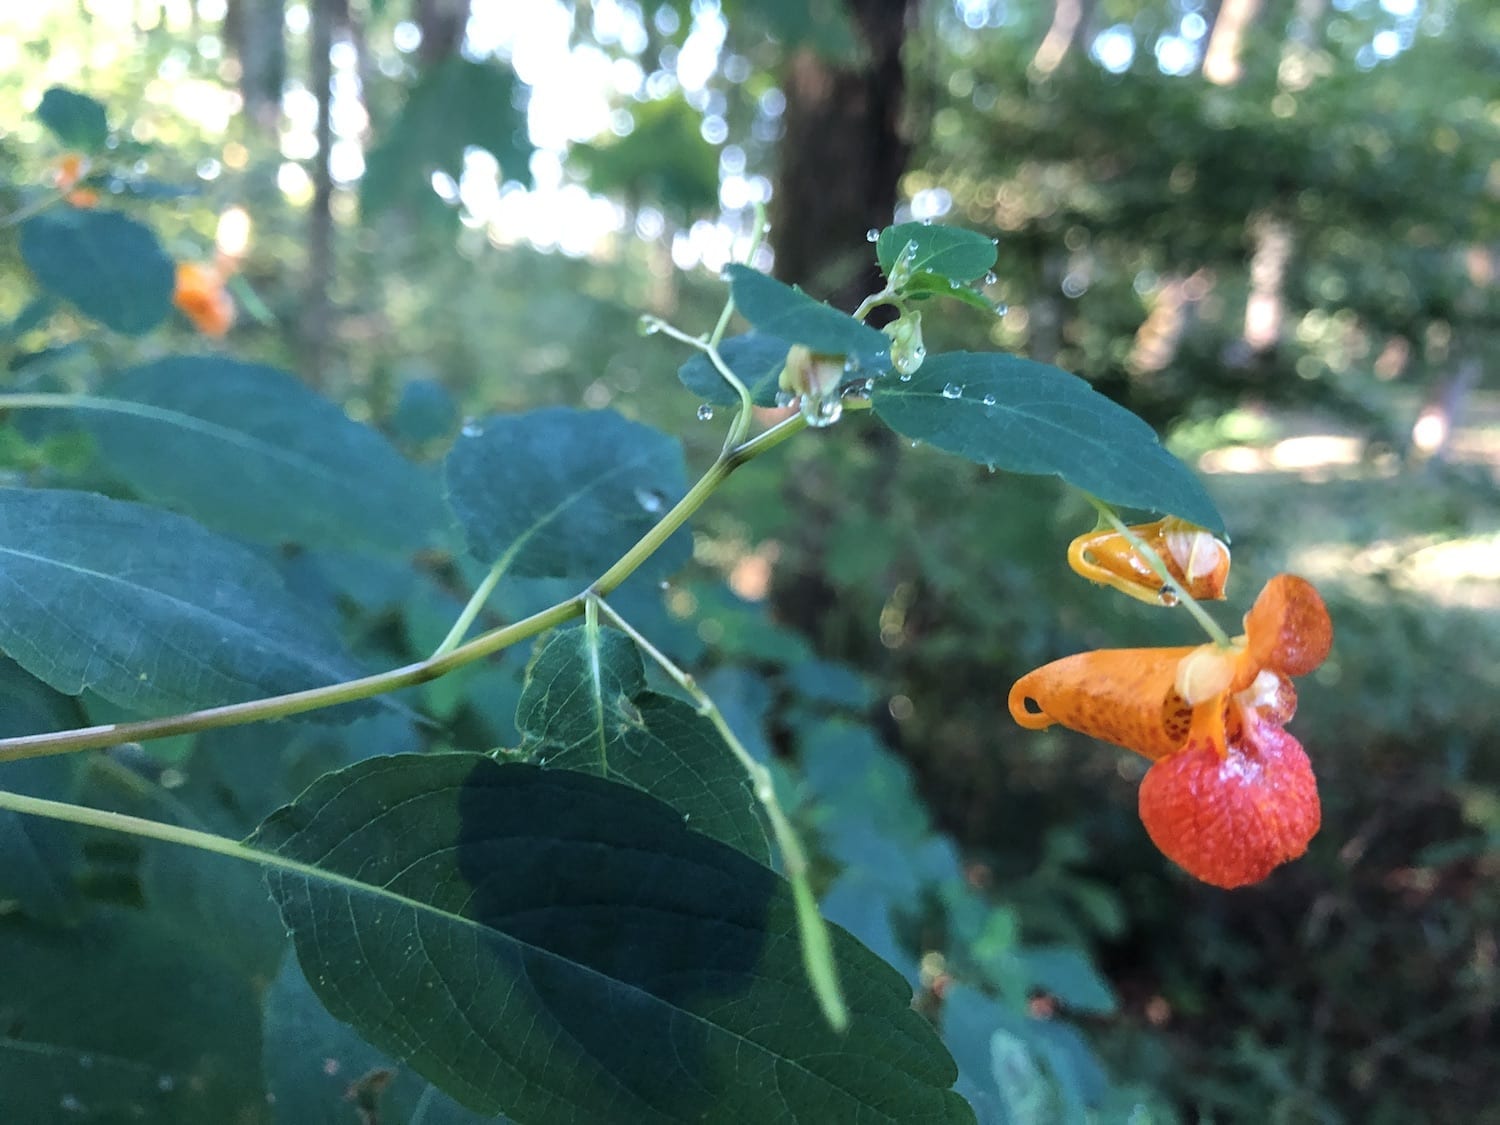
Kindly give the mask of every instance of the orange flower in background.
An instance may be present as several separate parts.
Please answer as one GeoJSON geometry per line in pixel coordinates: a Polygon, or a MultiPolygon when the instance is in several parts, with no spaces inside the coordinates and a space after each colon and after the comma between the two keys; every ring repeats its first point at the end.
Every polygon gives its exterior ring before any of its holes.
{"type": "Polygon", "coordinates": [[[1058,724],[1132,750],[1154,761],[1139,790],[1139,812],[1149,835],[1163,853],[1198,879],[1226,889],[1257,882],[1282,863],[1300,856],[1320,825],[1320,806],[1311,765],[1298,741],[1282,729],[1295,713],[1296,695],[1290,677],[1309,674],[1325,660],[1332,643],[1332,624],[1321,598],[1308,581],[1288,574],[1271,579],[1245,619],[1246,634],[1229,645],[1093,651],[1068,657],[1033,671],[1015,684],[1008,699],[1013,718],[1029,730],[1058,724]]]}
{"type": "Polygon", "coordinates": [[[225,288],[226,276],[219,268],[199,263],[183,262],[177,264],[173,304],[205,335],[218,338],[225,335],[236,319],[233,300],[225,288]]]}
{"type": "MultiPolygon", "coordinates": [[[[1229,547],[1205,529],[1172,516],[1152,523],[1132,526],[1128,529],[1158,555],[1174,578],[1197,600],[1222,600],[1230,567],[1229,547]]],[[[1068,565],[1085,579],[1110,586],[1138,600],[1155,605],[1175,605],[1178,599],[1128,538],[1116,530],[1098,529],[1075,538],[1068,548],[1068,565]]]]}
{"type": "Polygon", "coordinates": [[[76,186],[87,174],[90,169],[90,162],[87,157],[71,153],[63,156],[54,170],[52,179],[55,187],[64,193],[63,198],[69,205],[80,208],[91,208],[97,205],[100,196],[91,188],[77,188],[76,186]]]}

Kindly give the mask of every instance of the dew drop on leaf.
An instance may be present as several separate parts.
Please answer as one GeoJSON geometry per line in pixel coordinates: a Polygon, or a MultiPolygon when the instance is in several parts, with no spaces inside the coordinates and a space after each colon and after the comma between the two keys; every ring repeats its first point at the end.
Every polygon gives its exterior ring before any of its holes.
{"type": "Polygon", "coordinates": [[[957,399],[961,397],[963,393],[963,387],[954,383],[948,383],[943,388],[941,392],[942,396],[947,399],[957,399]]]}
{"type": "Polygon", "coordinates": [[[995,394],[987,394],[983,396],[982,402],[985,407],[992,407],[996,405],[997,400],[995,394]]]}
{"type": "Polygon", "coordinates": [[[775,398],[775,403],[778,408],[785,408],[791,406],[794,401],[796,396],[785,390],[777,391],[775,398]]]}
{"type": "Polygon", "coordinates": [[[703,421],[710,421],[714,416],[714,408],[711,404],[703,403],[698,406],[696,413],[698,420],[703,421]]]}
{"type": "Polygon", "coordinates": [[[462,436],[471,438],[481,436],[483,432],[483,426],[476,420],[471,418],[465,420],[462,426],[461,432],[462,436]]]}
{"type": "Polygon", "coordinates": [[[637,488],[635,492],[635,497],[642,509],[651,514],[661,512],[665,505],[665,497],[660,491],[637,488]]]}
{"type": "Polygon", "coordinates": [[[985,285],[992,285],[996,284],[998,280],[998,274],[992,270],[985,274],[984,281],[985,285]]]}

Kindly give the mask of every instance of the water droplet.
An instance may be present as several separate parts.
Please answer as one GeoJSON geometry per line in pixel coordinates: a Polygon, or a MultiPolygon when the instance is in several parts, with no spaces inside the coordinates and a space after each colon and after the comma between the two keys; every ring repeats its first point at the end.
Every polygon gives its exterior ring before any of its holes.
{"type": "Polygon", "coordinates": [[[998,280],[998,276],[996,272],[992,270],[985,274],[984,279],[984,285],[992,285],[996,284],[998,280]]]}
{"type": "Polygon", "coordinates": [[[997,400],[995,394],[987,394],[983,396],[982,402],[985,407],[992,407],[996,405],[997,400]]]}
{"type": "Polygon", "coordinates": [[[947,399],[957,399],[961,397],[963,393],[963,387],[957,384],[951,383],[947,383],[943,388],[941,392],[942,396],[947,399]]]}
{"type": "Polygon", "coordinates": [[[910,442],[910,448],[915,450],[919,447],[921,443],[918,439],[912,439],[910,442]]]}
{"type": "Polygon", "coordinates": [[[998,237],[992,237],[990,241],[991,241],[992,245],[998,248],[1000,244],[1000,241],[998,237]]]}
{"type": "Polygon", "coordinates": [[[930,227],[934,221],[930,218],[925,218],[921,220],[921,224],[925,227],[930,227]]]}
{"type": "Polygon", "coordinates": [[[792,405],[795,400],[796,396],[790,392],[785,390],[779,390],[775,397],[775,403],[778,408],[786,408],[792,405]]]}
{"type": "Polygon", "coordinates": [[[811,396],[803,396],[801,403],[801,412],[808,425],[815,428],[825,428],[834,424],[841,418],[843,410],[842,401],[836,396],[820,399],[816,399],[811,396]]]}
{"type": "Polygon", "coordinates": [[[987,463],[986,466],[987,469],[990,474],[994,474],[996,471],[996,467],[994,463],[987,463]]]}
{"type": "Polygon", "coordinates": [[[83,1105],[76,1095],[69,1093],[62,1096],[59,1102],[60,1107],[65,1111],[69,1112],[78,1113],[83,1111],[83,1105]]]}
{"type": "Polygon", "coordinates": [[[661,580],[658,585],[659,589],[664,592],[668,591],[670,588],[670,583],[666,580],[661,580]]]}
{"type": "Polygon", "coordinates": [[[176,1080],[171,1074],[163,1074],[158,1077],[156,1084],[158,1090],[162,1092],[170,1092],[175,1089],[176,1080]]]}
{"type": "Polygon", "coordinates": [[[909,371],[899,372],[899,381],[904,382],[910,382],[912,378],[912,372],[909,371]]]}
{"type": "Polygon", "coordinates": [[[462,427],[461,432],[462,436],[471,438],[481,436],[483,432],[483,427],[477,419],[469,418],[464,421],[462,427]]]}
{"type": "Polygon", "coordinates": [[[867,230],[865,236],[867,242],[874,243],[878,241],[880,232],[878,228],[872,227],[867,230]]]}
{"type": "Polygon", "coordinates": [[[647,336],[658,333],[661,327],[659,320],[655,317],[650,315],[642,315],[638,321],[637,328],[639,333],[643,336],[647,336]]]}
{"type": "Polygon", "coordinates": [[[645,512],[654,514],[663,510],[666,498],[660,491],[637,488],[635,492],[636,500],[645,512]]]}
{"type": "Polygon", "coordinates": [[[1007,316],[1009,309],[1008,302],[999,302],[994,307],[995,316],[1002,317],[1007,316]]]}
{"type": "Polygon", "coordinates": [[[843,370],[846,375],[851,375],[861,370],[862,364],[860,358],[856,355],[850,355],[846,357],[843,370]]]}
{"type": "Polygon", "coordinates": [[[698,406],[696,413],[698,420],[703,421],[710,421],[714,416],[714,408],[711,404],[703,403],[698,406]]]}

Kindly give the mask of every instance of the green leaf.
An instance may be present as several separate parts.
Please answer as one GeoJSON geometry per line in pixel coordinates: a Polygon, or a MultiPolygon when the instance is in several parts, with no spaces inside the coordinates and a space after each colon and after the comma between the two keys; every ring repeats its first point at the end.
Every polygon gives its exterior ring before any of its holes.
{"type": "Polygon", "coordinates": [[[536,764],[591,773],[647,792],[676,809],[689,827],[743,851],[763,863],[769,863],[769,849],[756,802],[744,770],[710,722],[684,701],[647,691],[642,661],[634,643],[619,632],[576,626],[556,633],[533,660],[517,709],[516,727],[527,737],[526,749],[536,764]]]}
{"type": "Polygon", "coordinates": [[[582,168],[586,185],[592,192],[637,201],[652,201],[679,218],[717,212],[719,206],[719,148],[703,139],[701,111],[690,104],[683,93],[679,93],[629,106],[633,129],[623,137],[607,133],[601,142],[572,145],[568,160],[582,168]]]}
{"type": "MultiPolygon", "coordinates": [[[[663,433],[610,412],[549,408],[516,415],[498,416],[467,426],[445,462],[449,501],[466,532],[471,553],[486,565],[513,551],[508,573],[519,576],[591,579],[609,567],[662,517],[688,490],[680,443],[663,433]]],[[[672,536],[642,569],[657,577],[682,567],[691,555],[691,540],[685,529],[672,536]]]]}
{"type": "Polygon", "coordinates": [[[886,228],[878,235],[876,252],[881,268],[888,276],[909,243],[915,245],[908,267],[912,275],[930,274],[947,281],[967,283],[986,274],[997,262],[997,248],[990,238],[968,229],[918,222],[910,222],[886,228]]]}
{"type": "MultiPolygon", "coordinates": [[[[779,376],[784,366],[790,345],[784,339],[755,332],[728,338],[718,348],[720,355],[730,369],[747,387],[755,404],[764,407],[776,406],[779,376]]],[[[717,405],[738,405],[738,396],[704,353],[698,352],[679,368],[678,375],[684,386],[708,402],[717,405]]]]}
{"type": "Polygon", "coordinates": [[[111,329],[129,335],[141,335],[160,324],[169,313],[175,284],[175,268],[150,229],[118,212],[64,208],[33,217],[21,225],[19,247],[24,262],[42,288],[72,303],[79,311],[111,329]]]}
{"type": "Polygon", "coordinates": [[[741,315],[762,333],[805,346],[818,353],[856,357],[864,375],[874,375],[889,368],[891,341],[887,336],[844,313],[766,275],[736,263],[728,267],[732,296],[741,315]]]}
{"type": "Polygon", "coordinates": [[[1220,534],[1224,521],[1194,473],[1162,447],[1154,431],[1139,418],[1092,389],[1084,380],[1052,367],[1009,355],[954,352],[929,358],[909,381],[878,380],[871,395],[875,413],[898,433],[966,458],[1011,472],[1056,476],[1104,501],[1178,516],[1220,534]]]}
{"type": "Polygon", "coordinates": [[[506,178],[525,178],[532,146],[527,141],[525,113],[517,108],[518,92],[516,79],[510,68],[494,61],[481,62],[452,57],[427,70],[412,89],[397,117],[379,133],[360,184],[362,212],[370,216],[390,207],[436,201],[430,182],[435,170],[457,179],[462,175],[465,150],[474,145],[488,150],[498,161],[506,178]]]}
{"type": "Polygon", "coordinates": [[[171,357],[128,370],[109,380],[110,398],[80,398],[78,408],[110,468],[144,499],[179,510],[218,529],[260,541],[332,548],[371,547],[395,551],[419,549],[435,532],[440,505],[435,484],[400,455],[379,433],[350,419],[343,410],[279,369],[210,356],[171,357]]]}
{"type": "Polygon", "coordinates": [[[0,997],[0,1081],[6,1122],[18,1125],[76,1122],[114,1125],[137,1121],[160,1125],[202,1125],[206,1122],[262,1122],[265,1100],[255,1063],[260,1037],[258,1004],[250,984],[207,951],[144,916],[121,913],[97,917],[77,929],[44,928],[13,917],[0,919],[0,962],[5,968],[5,985],[0,997]]]}
{"type": "MultiPolygon", "coordinates": [[[[0,489],[0,604],[0,648],[53,689],[75,696],[87,687],[108,700],[139,713],[174,712],[224,704],[335,683],[361,674],[336,643],[284,589],[277,575],[253,553],[173,514],[88,493],[0,489]]],[[[314,717],[348,719],[347,707],[311,713],[314,717]]]]}
{"type": "Polygon", "coordinates": [[[263,1065],[277,1125],[355,1125],[357,1120],[349,1093],[364,1080],[362,1089],[375,1084],[382,1071],[389,1075],[389,1082],[375,1099],[383,1121],[429,1125],[501,1125],[509,1119],[475,1114],[362,1040],[350,1027],[329,1015],[304,977],[294,957],[286,957],[265,998],[263,1065]]]}
{"type": "Polygon", "coordinates": [[[104,149],[108,137],[108,129],[105,106],[93,98],[64,87],[53,86],[45,92],[36,112],[43,125],[67,147],[89,153],[104,149]]]}
{"type": "Polygon", "coordinates": [[[1113,990],[1087,956],[1080,950],[1071,946],[1058,945],[1054,946],[1037,946],[1021,951],[1019,955],[1035,987],[1050,993],[1070,1008],[1083,1013],[1095,1015],[1111,1015],[1117,1010],[1118,1003],[1113,990]]]}
{"type": "Polygon", "coordinates": [[[955,299],[994,315],[1003,310],[1005,306],[991,301],[974,288],[934,273],[920,272],[914,274],[903,288],[903,295],[913,300],[925,300],[932,297],[945,297],[955,299]]]}
{"type": "Polygon", "coordinates": [[[844,1035],[830,1032],[806,981],[790,889],[777,875],[736,850],[686,828],[678,811],[636,790],[573,771],[500,764],[480,755],[446,754],[370,760],[326,777],[266,822],[250,842],[300,866],[273,866],[267,880],[291,932],[304,973],[333,1016],[479,1113],[508,1113],[518,1119],[637,1123],[680,1121],[828,1122],[846,1120],[935,1123],[973,1121],[968,1107],[948,1088],[956,1074],[931,1029],[910,1007],[910,990],[902,978],[839,929],[831,935],[852,1018],[844,1035]]]}
{"type": "MultiPolygon", "coordinates": [[[[0,904],[14,904],[30,917],[56,922],[70,918],[77,904],[70,876],[79,855],[75,835],[68,825],[0,810],[0,904]]],[[[9,660],[0,657],[0,738],[44,733],[77,725],[77,708],[75,702],[57,694],[9,660]]],[[[50,799],[70,800],[77,787],[79,756],[71,755],[0,763],[0,789],[50,799]]],[[[0,905],[0,914],[7,913],[7,905],[0,905]]]]}

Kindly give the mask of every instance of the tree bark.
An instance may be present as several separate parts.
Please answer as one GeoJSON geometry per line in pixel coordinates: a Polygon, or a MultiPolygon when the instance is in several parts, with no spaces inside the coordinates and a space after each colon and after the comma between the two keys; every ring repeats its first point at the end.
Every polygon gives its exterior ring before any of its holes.
{"type": "Polygon", "coordinates": [[[847,310],[880,285],[864,232],[891,223],[909,150],[901,131],[905,83],[901,54],[914,0],[848,0],[849,11],[867,55],[857,64],[833,63],[804,48],[792,56],[783,82],[787,101],[772,214],[772,241],[776,256],[775,273],[784,281],[802,284],[847,310]]]}
{"type": "Polygon", "coordinates": [[[254,131],[270,136],[275,136],[280,117],[282,91],[286,80],[285,0],[230,0],[226,8],[223,25],[224,38],[239,66],[239,87],[242,98],[244,115],[254,131]]]}
{"type": "Polygon", "coordinates": [[[422,33],[418,56],[423,68],[428,68],[458,54],[462,45],[470,12],[470,0],[415,0],[415,19],[422,33]]]}

